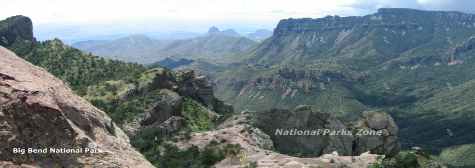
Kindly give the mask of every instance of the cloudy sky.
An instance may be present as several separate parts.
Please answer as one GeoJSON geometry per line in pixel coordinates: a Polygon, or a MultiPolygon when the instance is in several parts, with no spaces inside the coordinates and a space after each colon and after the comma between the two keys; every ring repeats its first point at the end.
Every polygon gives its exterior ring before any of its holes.
{"type": "Polygon", "coordinates": [[[438,10],[454,10],[468,12],[472,12],[475,5],[475,0],[0,0],[1,7],[0,14],[0,19],[19,14],[29,16],[34,22],[36,28],[41,31],[67,25],[74,25],[83,29],[100,25],[107,30],[113,31],[121,29],[127,29],[127,31],[152,31],[143,27],[151,27],[156,31],[162,31],[181,30],[186,31],[195,30],[199,31],[211,25],[220,25],[226,27],[240,27],[271,28],[282,18],[321,17],[328,15],[338,15],[342,16],[355,15],[364,15],[373,12],[380,7],[393,7],[438,10]]]}

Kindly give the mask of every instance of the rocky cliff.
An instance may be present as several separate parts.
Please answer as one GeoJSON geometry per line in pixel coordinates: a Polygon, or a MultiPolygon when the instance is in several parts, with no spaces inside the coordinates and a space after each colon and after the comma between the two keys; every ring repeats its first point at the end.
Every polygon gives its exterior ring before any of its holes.
{"type": "Polygon", "coordinates": [[[411,49],[432,47],[424,44],[436,42],[439,40],[448,40],[455,44],[466,38],[463,34],[470,35],[475,27],[475,15],[456,12],[425,11],[409,9],[382,8],[376,13],[364,16],[354,16],[348,17],[330,16],[322,18],[314,19],[307,18],[303,19],[287,19],[281,20],[275,29],[272,38],[266,41],[251,54],[250,62],[257,62],[263,64],[273,64],[303,62],[307,62],[330,57],[351,57],[350,54],[357,54],[360,59],[370,59],[372,63],[381,63],[411,49]],[[375,56],[362,53],[362,48],[373,50],[375,56]]]}
{"type": "Polygon", "coordinates": [[[127,135],[103,112],[72,92],[66,84],[43,69],[35,66],[18,57],[12,52],[0,46],[0,100],[1,109],[0,118],[1,127],[0,146],[0,157],[4,164],[28,164],[39,167],[153,167],[147,160],[130,145],[127,135]],[[69,153],[54,153],[54,149],[72,149],[82,151],[69,153]],[[29,151],[28,149],[46,149],[35,151],[29,151]],[[24,154],[21,149],[26,150],[24,154]]]}

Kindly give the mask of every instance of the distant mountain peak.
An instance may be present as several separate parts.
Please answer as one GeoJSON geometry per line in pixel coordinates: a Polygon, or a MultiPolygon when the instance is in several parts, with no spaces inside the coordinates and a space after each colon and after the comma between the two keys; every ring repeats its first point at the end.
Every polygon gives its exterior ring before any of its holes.
{"type": "Polygon", "coordinates": [[[378,13],[394,12],[407,12],[409,11],[418,12],[425,11],[423,10],[414,9],[408,8],[379,8],[377,12],[378,13]]]}
{"type": "Polygon", "coordinates": [[[214,26],[212,26],[208,31],[207,35],[221,35],[228,36],[239,37],[242,36],[233,29],[227,29],[222,31],[218,28],[214,26]]]}
{"type": "Polygon", "coordinates": [[[127,37],[130,38],[137,38],[150,39],[150,37],[144,34],[133,34],[127,37]]]}
{"type": "Polygon", "coordinates": [[[220,31],[217,27],[213,26],[209,28],[208,33],[209,34],[215,33],[219,33],[220,31]]]}
{"type": "Polygon", "coordinates": [[[222,34],[232,36],[237,36],[235,37],[240,36],[242,36],[233,29],[227,29],[221,32],[222,34]]]}
{"type": "Polygon", "coordinates": [[[263,29],[257,29],[256,31],[246,34],[246,37],[253,40],[257,41],[261,41],[272,36],[273,32],[271,30],[263,29]]]}

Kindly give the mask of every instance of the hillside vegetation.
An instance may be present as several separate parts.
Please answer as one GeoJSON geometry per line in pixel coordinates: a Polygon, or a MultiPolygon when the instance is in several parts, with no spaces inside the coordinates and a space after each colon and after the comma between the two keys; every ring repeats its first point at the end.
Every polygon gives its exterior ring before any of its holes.
{"type": "Polygon", "coordinates": [[[368,109],[384,109],[394,116],[401,130],[401,140],[404,147],[419,146],[436,154],[448,147],[475,143],[474,131],[474,103],[472,94],[475,66],[475,15],[457,12],[425,11],[409,9],[381,9],[376,13],[364,16],[355,16],[347,17],[331,16],[315,19],[289,19],[281,20],[275,30],[273,36],[264,41],[247,55],[245,60],[238,66],[217,74],[217,96],[233,104],[236,110],[251,110],[262,111],[273,107],[292,108],[302,104],[312,105],[319,110],[335,114],[343,118],[349,118],[368,109]]]}

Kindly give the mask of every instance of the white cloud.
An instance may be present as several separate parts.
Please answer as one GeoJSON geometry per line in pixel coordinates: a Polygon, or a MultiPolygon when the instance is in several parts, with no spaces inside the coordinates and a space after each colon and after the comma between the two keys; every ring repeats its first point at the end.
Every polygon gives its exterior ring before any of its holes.
{"type": "Polygon", "coordinates": [[[474,12],[473,7],[475,4],[475,0],[354,0],[350,7],[358,8],[369,11],[373,11],[379,8],[385,7],[400,8],[412,8],[430,10],[444,10],[455,11],[470,12],[474,12]]]}
{"type": "Polygon", "coordinates": [[[236,20],[245,21],[275,21],[283,18],[294,17],[318,17],[329,14],[344,14],[346,9],[345,5],[351,3],[351,0],[339,0],[335,1],[321,0],[295,0],[291,1],[287,0],[17,0],[13,1],[0,0],[2,7],[0,11],[0,17],[4,18],[9,16],[18,14],[27,15],[39,23],[65,22],[84,23],[127,21],[153,20],[202,21],[236,20]]]}
{"type": "Polygon", "coordinates": [[[375,12],[378,8],[387,7],[412,8],[436,10],[454,10],[472,12],[475,5],[475,0],[0,0],[1,7],[0,12],[0,20],[13,15],[24,15],[32,18],[35,25],[35,31],[38,36],[43,38],[72,36],[88,34],[93,35],[98,35],[124,33],[136,33],[166,31],[193,31],[203,32],[212,25],[216,25],[222,28],[234,28],[238,30],[251,31],[258,28],[272,29],[279,20],[287,18],[316,18],[331,15],[347,16],[352,15],[363,15],[375,12]]]}
{"type": "Polygon", "coordinates": [[[471,11],[473,6],[475,6],[475,1],[471,0],[0,0],[2,7],[0,11],[0,17],[3,18],[13,15],[20,14],[31,17],[37,23],[109,23],[147,20],[166,21],[242,21],[257,22],[262,21],[275,22],[280,19],[291,17],[320,17],[326,15],[359,15],[374,11],[375,9],[383,7],[401,7],[426,9],[471,11]]]}

